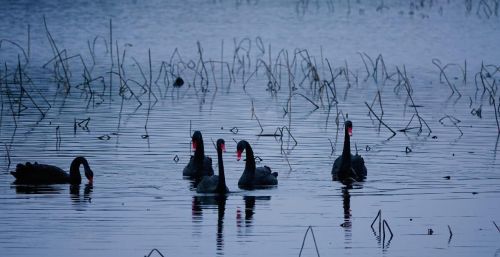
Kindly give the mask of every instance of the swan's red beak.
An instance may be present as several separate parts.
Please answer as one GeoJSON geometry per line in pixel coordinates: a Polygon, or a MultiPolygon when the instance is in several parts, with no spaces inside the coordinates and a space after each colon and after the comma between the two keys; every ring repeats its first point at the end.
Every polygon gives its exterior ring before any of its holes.
{"type": "Polygon", "coordinates": [[[350,127],[349,126],[348,131],[349,136],[352,136],[352,127],[350,127]]]}
{"type": "Polygon", "coordinates": [[[88,177],[89,184],[91,184],[92,186],[93,182],[93,177],[88,177]]]}
{"type": "Polygon", "coordinates": [[[193,151],[196,151],[197,145],[195,141],[192,142],[192,147],[193,151]]]}
{"type": "Polygon", "coordinates": [[[237,161],[240,161],[241,159],[242,152],[241,151],[237,151],[237,161]]]}
{"type": "Polygon", "coordinates": [[[221,148],[223,152],[226,152],[225,144],[221,144],[221,148]]]}

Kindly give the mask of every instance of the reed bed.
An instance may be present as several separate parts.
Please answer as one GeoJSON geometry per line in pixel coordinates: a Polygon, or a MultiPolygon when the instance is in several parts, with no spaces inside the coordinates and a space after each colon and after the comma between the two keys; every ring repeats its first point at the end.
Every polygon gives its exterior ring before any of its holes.
{"type": "MultiPolygon", "coordinates": [[[[434,137],[430,124],[440,123],[444,127],[453,126],[463,136],[461,120],[449,114],[444,114],[441,119],[429,122],[430,117],[420,111],[427,107],[418,104],[413,83],[415,74],[410,74],[404,65],[390,66],[381,54],[372,56],[364,52],[357,53],[363,67],[353,68],[347,60],[340,61],[324,56],[322,47],[318,56],[307,49],[274,49],[260,37],[236,39],[229,46],[222,40],[219,57],[212,58],[213,53],[206,54],[201,42],[196,42],[193,59],[186,58],[178,49],[174,49],[168,60],[159,60],[148,48],[146,65],[128,53],[129,43],[121,43],[113,34],[113,23],[110,19],[106,35],[97,35],[87,42],[88,49],[83,49],[80,53],[69,56],[69,51],[57,44],[50,29],[50,21],[43,17],[43,24],[52,55],[41,67],[51,75],[36,83],[31,77],[33,66],[30,47],[33,43],[28,28],[27,51],[21,44],[8,39],[0,39],[0,48],[9,47],[17,50],[16,60],[5,61],[0,76],[0,92],[1,100],[0,127],[4,127],[9,116],[15,125],[24,113],[35,111],[39,113],[39,120],[43,120],[54,107],[49,99],[70,97],[80,99],[87,109],[99,108],[103,104],[113,105],[120,102],[116,131],[109,132],[119,138],[124,106],[135,106],[134,112],[145,108],[144,133],[138,136],[149,141],[149,120],[158,102],[184,98],[193,92],[201,105],[210,104],[211,108],[217,95],[229,91],[235,87],[241,87],[246,94],[251,105],[251,119],[255,119],[260,131],[257,136],[272,136],[280,146],[280,152],[293,170],[287,156],[301,143],[295,136],[294,113],[298,111],[296,106],[309,106],[309,114],[320,112],[324,115],[325,129],[334,124],[335,136],[333,140],[329,139],[333,155],[343,121],[347,118],[348,112],[340,106],[349,101],[353,90],[367,90],[366,99],[373,99],[371,103],[364,101],[375,130],[380,131],[383,126],[390,133],[387,140],[391,140],[399,133],[413,133],[417,136],[434,137]],[[273,131],[264,131],[266,121],[259,118],[251,92],[261,91],[282,100],[283,120],[273,131]],[[386,99],[401,99],[401,113],[389,112],[384,108],[386,99]],[[386,119],[401,115],[405,118],[405,123],[394,124],[386,119]],[[48,85],[52,90],[41,90],[48,85]],[[264,86],[259,85],[261,80],[266,81],[264,86]],[[392,92],[387,91],[391,86],[392,92]]],[[[500,134],[500,100],[497,83],[500,76],[500,66],[492,64],[483,64],[479,67],[470,67],[466,60],[461,64],[447,63],[436,58],[430,61],[436,69],[438,84],[446,85],[450,90],[449,98],[455,98],[455,105],[461,97],[469,98],[470,114],[483,119],[483,108],[491,108],[498,132],[500,134]],[[468,74],[473,74],[473,80],[468,79],[468,74]]],[[[80,129],[88,131],[90,118],[75,117],[73,122],[74,134],[80,129]]],[[[60,126],[56,138],[57,150],[62,146],[60,126]]],[[[98,139],[109,140],[109,133],[98,139]]]]}

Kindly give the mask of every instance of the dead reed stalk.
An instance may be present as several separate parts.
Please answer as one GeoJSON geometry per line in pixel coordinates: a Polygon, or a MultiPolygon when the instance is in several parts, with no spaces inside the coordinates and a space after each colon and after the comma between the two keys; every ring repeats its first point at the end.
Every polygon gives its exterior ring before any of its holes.
{"type": "Polygon", "coordinates": [[[48,28],[45,16],[43,16],[44,25],[45,27],[47,36],[55,57],[56,58],[58,58],[64,73],[64,78],[63,85],[65,89],[66,93],[69,93],[71,86],[67,68],[62,58],[62,55],[57,46],[48,28]]]}
{"type": "Polygon", "coordinates": [[[9,169],[11,164],[10,152],[10,148],[5,142],[4,144],[6,151],[7,166],[7,170],[9,169]]]}
{"type": "MultiPolygon", "coordinates": [[[[109,77],[109,99],[111,104],[112,95],[113,77],[113,73],[114,73],[113,69],[114,65],[113,50],[113,46],[112,27],[112,19],[110,19],[109,22],[109,38],[110,56],[111,64],[110,68],[109,77]]],[[[117,48],[117,52],[118,54],[118,50],[117,48]]],[[[119,58],[118,55],[117,58],[119,58]]]]}
{"type": "Polygon", "coordinates": [[[453,236],[453,235],[450,225],[447,225],[449,231],[449,235],[448,244],[450,243],[453,236]]]}
{"type": "Polygon", "coordinates": [[[368,108],[370,112],[371,113],[376,117],[379,122],[379,124],[381,124],[393,133],[389,138],[386,139],[389,140],[395,136],[396,134],[396,132],[392,129],[384,122],[383,121],[381,118],[380,119],[376,113],[375,113],[367,102],[365,102],[365,104],[368,108]]]}
{"type": "Polygon", "coordinates": [[[449,120],[453,125],[452,126],[458,129],[460,133],[460,136],[464,135],[463,134],[463,132],[458,125],[461,121],[453,116],[449,115],[445,115],[445,116],[439,119],[439,121],[443,126],[447,127],[451,126],[444,122],[445,120],[449,120]]]}
{"type": "Polygon", "coordinates": [[[146,257],[151,257],[152,254],[156,252],[157,253],[162,257],[166,257],[157,249],[155,248],[151,250],[148,255],[143,256],[146,257]]]}
{"type": "Polygon", "coordinates": [[[413,90],[409,79],[406,73],[406,69],[403,65],[403,71],[402,71],[398,68],[397,67],[398,76],[400,79],[397,86],[395,87],[402,86],[403,86],[407,93],[407,102],[408,100],[412,103],[409,106],[413,108],[415,113],[413,115],[408,123],[404,129],[400,129],[399,131],[401,132],[405,132],[405,133],[411,130],[418,128],[417,136],[418,135],[420,135],[423,130],[423,126],[425,125],[428,130],[428,137],[433,132],[427,123],[421,116],[418,111],[419,106],[415,104],[412,94],[413,90]],[[411,123],[416,116],[418,121],[419,125],[418,127],[410,127],[411,123]]]}
{"type": "Polygon", "coordinates": [[[299,254],[299,257],[301,256],[305,243],[305,241],[309,232],[309,230],[312,236],[315,247],[316,252],[318,257],[320,257],[319,251],[315,237],[314,232],[312,226],[308,226],[308,227],[304,235],[304,236],[301,247],[299,254]]]}
{"type": "Polygon", "coordinates": [[[463,80],[465,83],[466,79],[466,73],[464,69],[457,64],[447,64],[443,66],[441,66],[441,62],[439,59],[435,58],[431,61],[440,71],[439,76],[441,84],[442,83],[444,83],[443,78],[445,79],[446,83],[450,88],[451,92],[452,91],[451,95],[452,95],[456,92],[458,96],[459,99],[462,95],[459,91],[454,83],[451,83],[446,74],[445,70],[449,67],[453,66],[457,66],[462,72],[463,76],[463,80]]]}

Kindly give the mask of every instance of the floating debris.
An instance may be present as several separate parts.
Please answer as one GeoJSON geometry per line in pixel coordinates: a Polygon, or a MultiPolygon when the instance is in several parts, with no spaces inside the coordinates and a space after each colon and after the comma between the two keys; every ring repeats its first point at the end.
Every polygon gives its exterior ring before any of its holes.
{"type": "Polygon", "coordinates": [[[473,108],[471,111],[471,114],[474,116],[476,116],[480,118],[481,120],[482,118],[482,106],[478,107],[477,109],[473,108]]]}
{"type": "Polygon", "coordinates": [[[111,137],[107,134],[106,135],[100,136],[97,138],[100,140],[110,140],[111,137]]]}
{"type": "Polygon", "coordinates": [[[230,129],[230,132],[234,133],[232,134],[237,134],[239,131],[240,130],[236,127],[234,127],[230,129]]]}
{"type": "Polygon", "coordinates": [[[173,85],[174,87],[178,88],[184,85],[184,81],[181,77],[177,77],[174,82],[173,85]]]}

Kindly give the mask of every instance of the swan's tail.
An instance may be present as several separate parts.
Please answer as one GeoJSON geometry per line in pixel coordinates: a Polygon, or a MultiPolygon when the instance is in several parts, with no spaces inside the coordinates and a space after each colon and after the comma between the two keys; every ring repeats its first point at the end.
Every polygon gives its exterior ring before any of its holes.
{"type": "Polygon", "coordinates": [[[23,173],[29,171],[31,169],[32,165],[30,162],[25,163],[27,164],[23,164],[21,163],[17,164],[15,173],[23,173]]]}
{"type": "Polygon", "coordinates": [[[264,168],[265,168],[269,171],[272,176],[277,177],[278,176],[278,172],[272,172],[271,168],[267,166],[264,166],[264,168]]]}
{"type": "Polygon", "coordinates": [[[31,162],[26,162],[25,164],[21,163],[17,164],[16,166],[16,170],[12,172],[10,172],[13,176],[17,178],[22,177],[33,172],[38,163],[36,161],[33,165],[31,162]]]}
{"type": "Polygon", "coordinates": [[[26,174],[30,169],[31,163],[28,162],[25,164],[20,163],[16,165],[16,167],[15,171],[11,171],[10,174],[16,178],[18,178],[22,176],[22,174],[26,174]]]}

